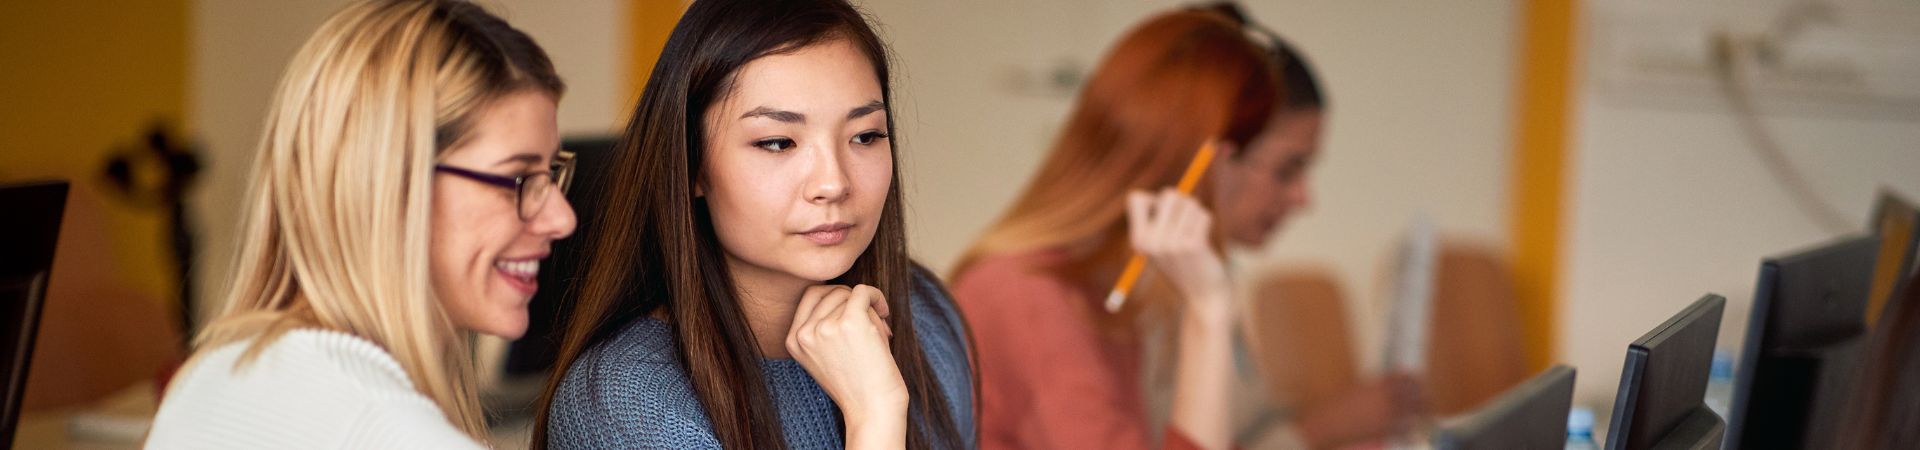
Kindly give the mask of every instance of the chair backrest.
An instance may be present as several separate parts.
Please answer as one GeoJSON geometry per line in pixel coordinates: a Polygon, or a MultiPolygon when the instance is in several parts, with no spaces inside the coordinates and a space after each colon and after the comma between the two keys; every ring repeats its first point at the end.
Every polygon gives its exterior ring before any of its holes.
{"type": "MultiPolygon", "coordinates": [[[[1495,252],[1471,245],[1442,242],[1437,260],[1429,333],[1442,338],[1428,339],[1427,370],[1422,381],[1429,412],[1441,415],[1462,414],[1525,381],[1532,375],[1526,363],[1527,345],[1517,298],[1512,292],[1511,270],[1495,252]]],[[[1358,385],[1359,371],[1353,344],[1355,327],[1349,323],[1345,294],[1331,273],[1316,268],[1275,271],[1256,281],[1248,306],[1248,337],[1258,366],[1276,403],[1307,409],[1319,402],[1335,398],[1358,385]]]]}
{"type": "Polygon", "coordinates": [[[1513,293],[1511,271],[1501,258],[1490,251],[1469,245],[1443,244],[1439,252],[1431,319],[1427,366],[1423,385],[1429,411],[1443,416],[1466,412],[1527,380],[1531,375],[1526,362],[1526,346],[1517,299],[1513,293]]]}
{"type": "Polygon", "coordinates": [[[1304,410],[1339,396],[1358,384],[1357,368],[1344,295],[1334,277],[1324,270],[1290,270],[1272,273],[1259,280],[1249,298],[1247,336],[1258,369],[1267,384],[1273,402],[1304,410]]]}

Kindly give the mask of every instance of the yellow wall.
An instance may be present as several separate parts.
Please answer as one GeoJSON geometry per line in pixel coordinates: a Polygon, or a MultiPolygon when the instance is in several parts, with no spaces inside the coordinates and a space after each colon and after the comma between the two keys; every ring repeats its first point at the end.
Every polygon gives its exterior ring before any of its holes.
{"type": "Polygon", "coordinates": [[[123,202],[92,195],[100,168],[114,148],[140,145],[144,131],[156,120],[170,121],[176,130],[184,128],[187,55],[187,0],[147,0],[126,2],[37,0],[0,1],[0,60],[7,69],[0,71],[0,181],[65,177],[77,186],[70,202],[97,200],[115,259],[122,263],[113,272],[117,281],[158,298],[171,299],[174,289],[165,241],[165,212],[136,209],[123,202]]]}

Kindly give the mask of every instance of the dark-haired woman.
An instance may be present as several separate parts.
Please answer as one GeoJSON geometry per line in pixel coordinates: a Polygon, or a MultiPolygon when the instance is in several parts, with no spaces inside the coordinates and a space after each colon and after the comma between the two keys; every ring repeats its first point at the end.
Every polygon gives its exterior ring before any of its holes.
{"type": "Polygon", "coordinates": [[[599,221],[589,228],[590,268],[570,324],[534,442],[555,448],[966,448],[972,444],[972,385],[964,326],[936,280],[907,259],[889,100],[887,54],[862,14],[843,0],[703,0],[693,3],[673,30],[617,151],[599,221]]]}

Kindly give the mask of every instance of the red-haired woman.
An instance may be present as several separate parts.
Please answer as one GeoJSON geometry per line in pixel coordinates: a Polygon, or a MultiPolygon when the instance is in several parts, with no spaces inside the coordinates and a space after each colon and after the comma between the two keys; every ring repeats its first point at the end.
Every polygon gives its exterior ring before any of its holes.
{"type": "MultiPolygon", "coordinates": [[[[1226,244],[1260,246],[1289,213],[1307,203],[1306,172],[1317,150],[1324,102],[1304,61],[1276,39],[1250,39],[1245,18],[1229,7],[1171,12],[1153,16],[1126,33],[1095,70],[1040,170],[1011,207],[961,257],[954,276],[954,295],[973,330],[979,352],[981,448],[1155,448],[1142,384],[1142,336],[1151,329],[1169,329],[1175,351],[1170,422],[1160,447],[1222,449],[1234,444],[1230,413],[1235,382],[1233,292],[1218,248],[1226,244]],[[1117,313],[1107,313],[1101,303],[1135,250],[1147,256],[1154,268],[1117,313]],[[1196,191],[1186,195],[1171,189],[1206,142],[1219,154],[1196,191]]],[[[1304,413],[1291,434],[1298,446],[1316,447],[1389,432],[1406,390],[1392,382],[1343,400],[1341,407],[1304,413]],[[1363,408],[1376,399],[1384,413],[1363,408]]]]}

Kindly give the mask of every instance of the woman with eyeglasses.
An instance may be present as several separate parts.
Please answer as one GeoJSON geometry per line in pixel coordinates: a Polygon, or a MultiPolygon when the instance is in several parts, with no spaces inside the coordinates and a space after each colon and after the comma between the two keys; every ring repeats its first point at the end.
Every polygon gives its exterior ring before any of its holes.
{"type": "Polygon", "coordinates": [[[547,55],[528,36],[481,8],[463,0],[371,0],[352,4],[328,19],[298,52],[279,84],[246,199],[241,249],[222,315],[196,336],[196,352],[168,387],[146,443],[151,448],[482,448],[488,436],[476,389],[471,341],[475,332],[514,339],[524,332],[538,269],[552,242],[573,232],[576,217],[561,192],[569,168],[558,147],[555,106],[564,89],[547,55]]]}

